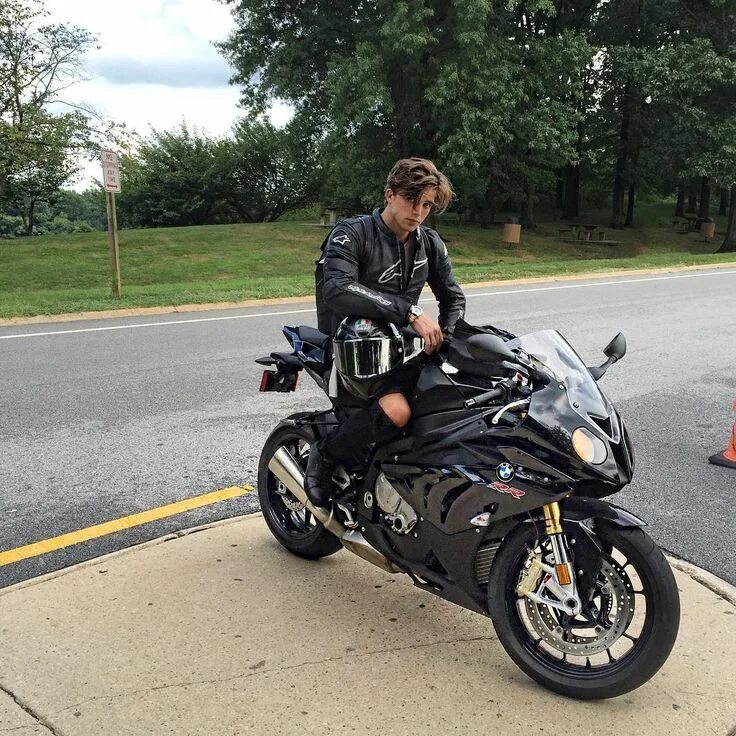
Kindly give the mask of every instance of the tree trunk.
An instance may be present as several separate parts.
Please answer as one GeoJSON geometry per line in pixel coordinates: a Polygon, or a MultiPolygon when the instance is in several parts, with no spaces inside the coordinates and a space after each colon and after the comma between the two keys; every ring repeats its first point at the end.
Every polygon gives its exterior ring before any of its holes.
{"type": "Polygon", "coordinates": [[[631,120],[631,113],[633,101],[630,85],[626,84],[622,101],[622,113],[619,143],[619,154],[614,167],[611,227],[618,228],[622,227],[624,220],[623,212],[624,208],[625,179],[629,157],[629,151],[631,120]]]}
{"type": "Polygon", "coordinates": [[[700,207],[699,205],[698,216],[701,218],[705,218],[709,217],[710,203],[710,177],[703,176],[701,180],[700,207]]]}
{"type": "Polygon", "coordinates": [[[494,200],[494,194],[492,185],[489,181],[484,193],[483,207],[480,214],[480,227],[484,229],[489,228],[495,219],[494,200]]]}
{"type": "Polygon", "coordinates": [[[634,208],[635,202],[635,188],[632,184],[628,190],[627,210],[626,214],[626,218],[624,223],[624,227],[633,227],[634,208]]]}
{"type": "Polygon", "coordinates": [[[400,63],[395,62],[389,71],[388,78],[390,95],[394,110],[394,127],[396,151],[400,159],[407,158],[410,154],[409,127],[414,117],[408,92],[405,70],[400,63]]]}
{"type": "Polygon", "coordinates": [[[34,219],[35,203],[36,199],[30,199],[26,219],[26,236],[33,236],[34,219]]]}
{"type": "Polygon", "coordinates": [[[689,213],[693,213],[697,211],[697,197],[696,188],[693,181],[691,180],[688,185],[688,189],[687,210],[689,213]]]}
{"type": "Polygon", "coordinates": [[[579,216],[579,199],[580,177],[580,169],[579,165],[568,164],[565,168],[565,196],[562,217],[567,220],[575,218],[579,216]]]}
{"type": "Polygon", "coordinates": [[[534,186],[531,182],[527,182],[525,189],[525,194],[521,216],[521,224],[525,227],[532,230],[536,230],[536,224],[534,210],[534,199],[535,195],[534,186]]]}
{"type": "Polygon", "coordinates": [[[677,217],[683,217],[684,213],[685,195],[684,187],[681,183],[678,187],[676,204],[674,216],[677,217]]]}
{"type": "Polygon", "coordinates": [[[726,187],[720,187],[719,216],[726,216],[728,213],[728,205],[729,201],[728,190],[726,187]]]}
{"type": "Polygon", "coordinates": [[[732,253],[736,252],[736,183],[731,188],[727,228],[723,243],[717,252],[721,253],[724,252],[732,253]]]}
{"type": "MultiPolygon", "coordinates": [[[[563,211],[562,215],[564,219],[573,219],[579,216],[580,184],[580,161],[582,160],[584,143],[584,124],[581,119],[577,126],[577,140],[576,144],[577,160],[576,164],[568,163],[564,169],[565,182],[564,189],[565,193],[563,211]]],[[[580,110],[581,113],[585,111],[580,110]]]]}
{"type": "Polygon", "coordinates": [[[555,173],[556,184],[555,195],[555,206],[556,212],[561,212],[564,207],[564,201],[565,189],[564,180],[566,168],[558,168],[555,173]]]}

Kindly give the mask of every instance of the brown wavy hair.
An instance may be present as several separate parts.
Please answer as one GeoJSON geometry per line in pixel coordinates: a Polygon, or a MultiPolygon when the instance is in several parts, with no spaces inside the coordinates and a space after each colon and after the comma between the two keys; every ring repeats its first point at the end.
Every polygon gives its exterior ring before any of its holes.
{"type": "Polygon", "coordinates": [[[426,188],[430,187],[436,189],[436,200],[433,206],[433,210],[439,213],[444,212],[451,203],[455,195],[450,182],[446,176],[440,172],[431,160],[415,157],[398,160],[387,176],[386,189],[390,189],[395,193],[400,194],[413,202],[417,199],[426,188]]]}

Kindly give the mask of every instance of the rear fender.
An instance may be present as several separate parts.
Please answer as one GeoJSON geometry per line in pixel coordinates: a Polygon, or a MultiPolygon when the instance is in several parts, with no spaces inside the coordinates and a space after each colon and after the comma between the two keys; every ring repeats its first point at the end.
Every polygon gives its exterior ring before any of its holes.
{"type": "Polygon", "coordinates": [[[298,426],[306,429],[311,432],[314,439],[319,439],[325,435],[331,429],[337,426],[338,421],[334,414],[330,411],[325,411],[315,412],[297,412],[281,420],[278,425],[274,428],[273,433],[284,427],[289,427],[298,426]]]}

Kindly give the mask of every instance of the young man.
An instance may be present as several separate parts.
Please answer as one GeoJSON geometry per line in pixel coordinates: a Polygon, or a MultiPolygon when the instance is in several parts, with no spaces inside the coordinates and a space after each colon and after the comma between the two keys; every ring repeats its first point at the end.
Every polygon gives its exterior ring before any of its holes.
{"type": "MultiPolygon", "coordinates": [[[[319,328],[332,336],[343,319],[350,315],[392,323],[399,327],[410,325],[425,342],[425,351],[430,354],[441,346],[444,336],[464,314],[465,298],[453,275],[446,247],[436,232],[422,225],[432,211],[441,212],[451,203],[453,192],[449,181],[428,159],[411,158],[398,161],[388,175],[385,191],[385,206],[369,215],[343,220],[334,228],[324,249],[322,299],[318,301],[319,328]],[[417,305],[422,288],[428,282],[439,304],[439,321],[435,321],[417,305]]],[[[332,472],[338,461],[350,468],[364,461],[367,446],[379,441],[386,442],[399,435],[412,416],[407,396],[412,390],[417,378],[415,367],[407,365],[391,372],[367,406],[350,417],[330,436],[311,448],[305,484],[312,501],[322,506],[328,503],[332,472]]]]}

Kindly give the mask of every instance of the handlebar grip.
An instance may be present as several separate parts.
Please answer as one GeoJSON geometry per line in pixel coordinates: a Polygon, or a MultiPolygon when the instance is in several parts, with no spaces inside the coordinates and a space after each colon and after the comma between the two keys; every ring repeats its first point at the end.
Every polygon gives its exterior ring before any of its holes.
{"type": "Polygon", "coordinates": [[[495,388],[480,394],[473,398],[469,399],[464,402],[464,407],[468,409],[488,403],[497,398],[500,398],[506,395],[506,388],[502,386],[499,386],[495,388]]]}

